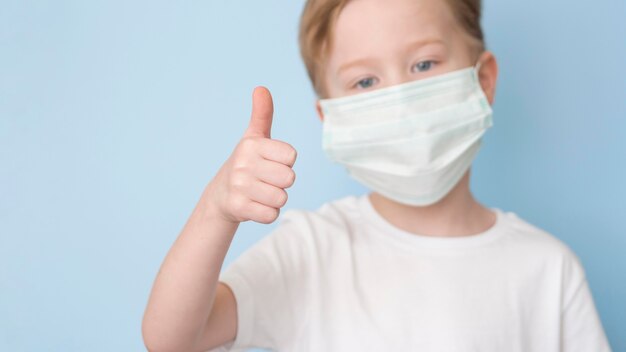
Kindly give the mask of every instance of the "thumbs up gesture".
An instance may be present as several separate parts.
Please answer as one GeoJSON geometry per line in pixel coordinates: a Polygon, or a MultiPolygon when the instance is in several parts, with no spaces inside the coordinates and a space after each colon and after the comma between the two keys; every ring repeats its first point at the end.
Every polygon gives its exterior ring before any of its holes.
{"type": "Polygon", "coordinates": [[[288,197],[285,189],[293,185],[295,178],[295,174],[292,168],[296,160],[297,152],[290,144],[277,140],[271,139],[271,128],[273,116],[273,103],[271,95],[267,88],[258,86],[253,90],[252,112],[248,128],[230,156],[206,188],[211,208],[217,211],[217,215],[230,222],[237,223],[250,220],[266,224],[271,223],[277,219],[281,207],[285,205],[288,197]]]}

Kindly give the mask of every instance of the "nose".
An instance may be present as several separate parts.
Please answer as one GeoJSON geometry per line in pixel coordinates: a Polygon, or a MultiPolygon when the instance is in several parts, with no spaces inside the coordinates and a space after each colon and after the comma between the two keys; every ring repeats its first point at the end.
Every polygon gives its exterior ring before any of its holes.
{"type": "Polygon", "coordinates": [[[380,88],[397,85],[410,82],[416,79],[415,74],[413,74],[407,69],[405,65],[395,65],[389,68],[385,74],[384,84],[381,85],[380,88]]]}
{"type": "Polygon", "coordinates": [[[387,70],[386,75],[384,82],[384,87],[393,86],[411,81],[410,75],[403,69],[399,65],[394,65],[394,67],[387,70]]]}

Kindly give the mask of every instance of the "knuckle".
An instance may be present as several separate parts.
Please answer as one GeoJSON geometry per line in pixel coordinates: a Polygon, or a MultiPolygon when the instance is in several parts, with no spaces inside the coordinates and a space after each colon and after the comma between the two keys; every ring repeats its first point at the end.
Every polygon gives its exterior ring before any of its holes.
{"type": "Polygon", "coordinates": [[[247,178],[244,172],[238,171],[240,172],[234,172],[231,177],[230,180],[230,185],[232,189],[242,191],[245,187],[247,184],[247,178]]]}
{"type": "Polygon", "coordinates": [[[286,157],[289,163],[292,164],[294,163],[297,157],[297,151],[292,147],[290,145],[286,153],[286,157]]]}
{"type": "Polygon", "coordinates": [[[294,171],[290,169],[286,176],[286,182],[287,186],[291,186],[294,183],[295,179],[296,176],[294,171]]]}
{"type": "Polygon", "coordinates": [[[256,220],[256,221],[263,224],[269,224],[273,221],[268,220],[267,218],[263,216],[256,220]]]}
{"type": "Polygon", "coordinates": [[[279,156],[285,161],[290,164],[294,162],[296,157],[297,157],[297,153],[294,147],[288,143],[281,141],[276,140],[276,151],[278,155],[279,156]]]}
{"type": "Polygon", "coordinates": [[[288,199],[287,191],[286,193],[284,190],[280,190],[277,195],[276,198],[276,203],[277,203],[279,207],[281,207],[285,205],[288,199]]]}
{"type": "Polygon", "coordinates": [[[246,206],[246,202],[244,198],[243,197],[239,197],[235,196],[237,197],[232,197],[229,203],[230,212],[237,216],[241,216],[245,211],[246,206]]]}
{"type": "Polygon", "coordinates": [[[249,163],[246,157],[239,156],[235,158],[234,158],[232,166],[233,171],[236,172],[245,172],[248,168],[249,163]]]}
{"type": "Polygon", "coordinates": [[[270,223],[274,222],[277,218],[279,214],[279,210],[274,208],[268,208],[268,210],[265,215],[263,219],[267,222],[265,223],[270,223]]]}
{"type": "Polygon", "coordinates": [[[250,137],[244,137],[240,142],[240,148],[245,151],[254,150],[256,147],[256,141],[254,138],[250,137]]]}
{"type": "Polygon", "coordinates": [[[264,207],[259,213],[257,218],[255,221],[265,224],[269,224],[276,220],[278,216],[278,210],[274,208],[268,207],[264,207]]]}

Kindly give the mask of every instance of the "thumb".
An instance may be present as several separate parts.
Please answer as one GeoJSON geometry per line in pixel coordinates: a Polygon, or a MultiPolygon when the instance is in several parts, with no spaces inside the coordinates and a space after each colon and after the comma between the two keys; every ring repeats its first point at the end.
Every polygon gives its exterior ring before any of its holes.
{"type": "Polygon", "coordinates": [[[245,136],[250,137],[260,137],[271,138],[271,128],[273,116],[273,102],[271,94],[268,89],[262,86],[257,86],[253,92],[253,98],[251,118],[245,136]]]}

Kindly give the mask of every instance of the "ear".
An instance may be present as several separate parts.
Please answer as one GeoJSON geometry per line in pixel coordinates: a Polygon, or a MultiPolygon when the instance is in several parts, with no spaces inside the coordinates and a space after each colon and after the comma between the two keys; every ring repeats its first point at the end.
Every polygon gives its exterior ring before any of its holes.
{"type": "Polygon", "coordinates": [[[315,107],[319,118],[323,123],[324,119],[324,118],[322,110],[320,105],[319,100],[316,100],[315,107]]]}
{"type": "Polygon", "coordinates": [[[498,68],[495,56],[490,51],[486,51],[481,54],[479,61],[481,64],[479,74],[478,74],[481,86],[487,97],[490,104],[493,105],[495,97],[495,92],[496,84],[498,73],[498,68]]]}

